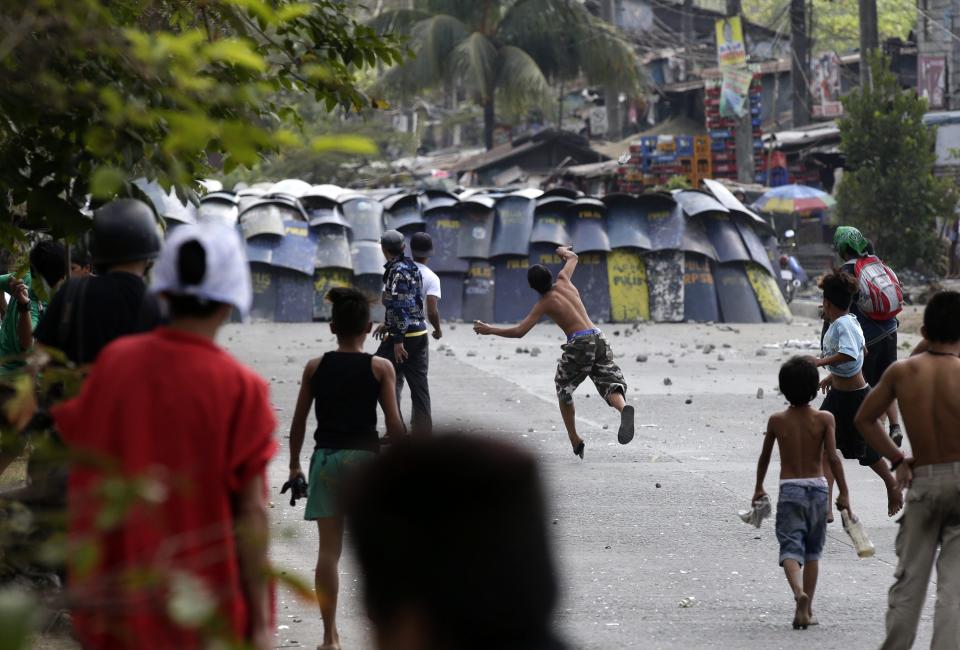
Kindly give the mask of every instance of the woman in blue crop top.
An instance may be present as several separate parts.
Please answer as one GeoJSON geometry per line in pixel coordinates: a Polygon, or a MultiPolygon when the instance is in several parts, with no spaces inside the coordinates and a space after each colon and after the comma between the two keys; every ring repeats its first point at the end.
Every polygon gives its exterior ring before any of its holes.
{"type": "Polygon", "coordinates": [[[316,444],[310,463],[305,519],[318,521],[319,550],[315,576],[315,588],[324,625],[324,640],[320,648],[332,650],[340,647],[335,617],[338,592],[338,568],[343,536],[343,518],[338,505],[338,491],[346,474],[357,465],[372,457],[378,450],[380,442],[377,431],[377,403],[383,408],[388,438],[406,434],[395,395],[395,372],[390,361],[363,353],[363,344],[371,329],[369,306],[363,294],[353,289],[330,290],[326,298],[333,303],[331,330],[337,337],[337,349],[308,362],[305,367],[290,433],[290,482],[305,478],[299,462],[305,436],[307,416],[314,401],[317,426],[314,436],[316,444]]]}

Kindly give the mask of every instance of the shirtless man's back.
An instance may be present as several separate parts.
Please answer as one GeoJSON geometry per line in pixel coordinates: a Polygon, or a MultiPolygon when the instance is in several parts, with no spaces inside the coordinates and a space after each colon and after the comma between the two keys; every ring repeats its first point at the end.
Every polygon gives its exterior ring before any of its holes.
{"type": "Polygon", "coordinates": [[[931,648],[954,648],[960,638],[960,618],[956,614],[960,604],[960,444],[960,406],[956,402],[960,381],[960,293],[950,291],[935,295],[925,309],[923,333],[926,344],[923,352],[891,366],[863,404],[855,420],[868,443],[893,462],[899,487],[910,489],[897,540],[899,562],[889,600],[890,604],[886,619],[887,637],[882,648],[909,648],[913,642],[938,546],[937,604],[931,648]],[[885,433],[879,420],[894,399],[898,400],[913,455],[910,459],[899,450],[885,433]]]}
{"type": "Polygon", "coordinates": [[[617,438],[622,445],[631,441],[634,435],[634,409],[625,402],[626,383],[620,368],[614,363],[608,342],[591,320],[571,279],[579,258],[569,247],[560,247],[555,253],[565,262],[554,283],[551,272],[541,265],[532,266],[528,273],[528,282],[541,296],[528,315],[517,325],[506,328],[495,327],[479,321],[475,322],[474,329],[477,334],[502,336],[508,338],[523,338],[544,315],[553,320],[564,332],[567,338],[558,367],[555,381],[562,416],[574,453],[583,458],[585,444],[576,431],[573,392],[589,376],[600,394],[609,405],[621,412],[621,423],[617,438]]]}

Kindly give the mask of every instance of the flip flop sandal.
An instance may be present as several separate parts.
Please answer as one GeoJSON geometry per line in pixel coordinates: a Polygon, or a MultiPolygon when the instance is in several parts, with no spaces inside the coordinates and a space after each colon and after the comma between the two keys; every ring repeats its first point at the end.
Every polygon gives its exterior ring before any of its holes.
{"type": "Polygon", "coordinates": [[[618,442],[624,445],[632,441],[634,434],[634,406],[626,405],[621,414],[621,422],[618,434],[618,442]]]}

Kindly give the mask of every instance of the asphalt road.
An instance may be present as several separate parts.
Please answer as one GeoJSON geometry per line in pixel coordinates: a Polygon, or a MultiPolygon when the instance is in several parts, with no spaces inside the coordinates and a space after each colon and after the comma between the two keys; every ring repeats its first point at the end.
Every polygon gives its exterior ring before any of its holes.
{"type": "MultiPolygon", "coordinates": [[[[777,369],[784,358],[799,351],[782,344],[817,340],[820,326],[812,321],[798,321],[788,326],[654,325],[603,327],[630,383],[629,401],[637,406],[638,437],[627,447],[616,443],[617,416],[586,383],[576,394],[580,432],[587,442],[584,462],[572,455],[555,402],[552,381],[561,338],[556,327],[542,323],[522,341],[475,337],[467,324],[448,326],[442,342],[431,341],[431,380],[436,428],[506,439],[530,449],[540,460],[550,500],[555,557],[564,591],[555,624],[572,648],[874,648],[882,641],[887,591],[893,579],[895,522],[887,517],[884,485],[869,470],[847,461],[853,509],[860,515],[878,550],[874,559],[859,560],[839,523],[830,526],[814,608],[822,625],[803,631],[792,631],[793,602],[777,560],[778,547],[770,520],[759,530],[741,523],[735,512],[748,507],[766,418],[785,404],[775,390],[777,369]],[[692,607],[680,607],[681,598],[695,597],[692,607]]],[[[278,492],[287,475],[289,424],[305,360],[334,346],[327,325],[231,325],[220,337],[221,342],[270,381],[281,427],[278,435],[283,448],[270,467],[274,535],[271,556],[284,569],[311,581],[317,546],[315,525],[302,521],[303,505],[293,509],[278,492]]],[[[371,649],[368,623],[362,610],[357,567],[348,551],[341,564],[340,632],[344,649],[371,649]]],[[[318,611],[284,591],[280,594],[277,647],[316,647],[323,635],[318,611]]],[[[916,647],[929,646],[933,597],[931,587],[916,647]]],[[[765,486],[775,499],[779,463],[775,454],[765,486]]]]}

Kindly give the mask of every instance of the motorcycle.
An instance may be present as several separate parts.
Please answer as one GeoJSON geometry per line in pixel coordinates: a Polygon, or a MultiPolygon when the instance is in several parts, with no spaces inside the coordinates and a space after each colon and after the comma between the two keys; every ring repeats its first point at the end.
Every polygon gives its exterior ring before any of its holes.
{"type": "MultiPolygon", "coordinates": [[[[787,304],[791,303],[800,289],[809,281],[809,277],[794,255],[782,254],[779,259],[781,285],[787,304]]],[[[788,250],[796,248],[794,231],[788,229],[784,234],[784,244],[782,248],[788,250]]]]}

